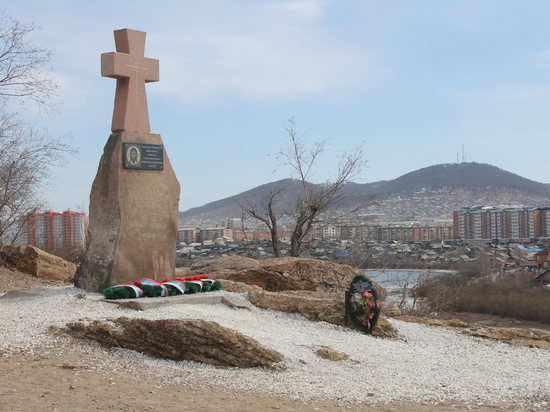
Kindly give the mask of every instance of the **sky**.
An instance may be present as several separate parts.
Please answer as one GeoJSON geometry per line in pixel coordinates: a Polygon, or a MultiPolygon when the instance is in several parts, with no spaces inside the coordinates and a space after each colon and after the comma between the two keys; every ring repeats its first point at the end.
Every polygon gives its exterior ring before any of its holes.
{"type": "Polygon", "coordinates": [[[127,28],[148,32],[145,56],[160,60],[160,82],[146,84],[151,132],[160,134],[181,187],[180,211],[244,192],[256,186],[292,176],[291,170],[280,165],[275,153],[288,146],[284,123],[291,118],[313,139],[330,138],[325,156],[318,161],[313,181],[318,184],[331,178],[338,153],[353,151],[363,142],[369,166],[357,177],[359,183],[394,179],[406,173],[437,164],[470,161],[489,164],[538,182],[549,183],[550,123],[550,3],[546,0],[394,0],[390,1],[352,0],[189,0],[131,1],[17,0],[0,6],[0,11],[23,23],[34,23],[41,28],[32,34],[33,43],[51,49],[61,105],[58,116],[39,118],[53,136],[70,134],[79,152],[64,168],[54,170],[53,186],[44,193],[50,208],[58,212],[68,209],[87,212],[91,186],[110,131],[116,80],[100,76],[100,54],[115,51],[113,30],[127,28]]]}

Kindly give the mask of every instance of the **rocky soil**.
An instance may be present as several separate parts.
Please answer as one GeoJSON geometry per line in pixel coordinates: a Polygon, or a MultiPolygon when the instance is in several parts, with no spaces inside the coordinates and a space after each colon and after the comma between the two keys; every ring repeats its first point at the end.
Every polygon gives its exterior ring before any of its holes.
{"type": "MultiPolygon", "coordinates": [[[[274,395],[267,392],[251,393],[217,391],[213,393],[204,382],[191,383],[183,378],[181,384],[161,383],[149,370],[110,370],[97,366],[97,360],[81,351],[79,344],[75,339],[74,350],[58,349],[48,347],[36,348],[30,353],[4,353],[0,360],[0,392],[2,399],[0,410],[35,411],[54,410],[73,411],[96,410],[124,410],[137,411],[160,410],[166,411],[192,410],[196,411],[227,410],[253,411],[264,410],[310,411],[317,410],[332,411],[373,410],[373,406],[365,403],[350,403],[341,399],[322,400],[318,401],[293,399],[274,395]]],[[[447,328],[490,341],[502,341],[514,346],[522,346],[547,350],[550,340],[550,326],[488,316],[461,314],[438,314],[430,317],[399,316],[401,320],[427,324],[433,327],[447,328]]],[[[539,402],[528,403],[496,402],[490,404],[472,401],[445,401],[435,404],[428,402],[415,403],[401,401],[376,405],[375,411],[449,411],[453,410],[510,411],[546,410],[547,405],[539,402]]],[[[38,277],[15,270],[0,268],[0,296],[5,292],[48,288],[54,286],[71,286],[71,279],[64,280],[38,277]]],[[[337,362],[345,360],[348,355],[328,348],[321,347],[316,349],[318,355],[337,362]]],[[[257,300],[265,299],[266,293],[257,291],[257,300]]],[[[388,311],[398,316],[399,311],[388,311]]]]}

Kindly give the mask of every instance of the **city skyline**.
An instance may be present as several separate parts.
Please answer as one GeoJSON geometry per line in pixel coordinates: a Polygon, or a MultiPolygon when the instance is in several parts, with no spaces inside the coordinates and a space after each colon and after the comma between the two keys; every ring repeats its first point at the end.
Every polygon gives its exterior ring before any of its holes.
{"type": "Polygon", "coordinates": [[[114,98],[115,80],[101,77],[99,67],[100,53],[115,51],[113,29],[128,28],[147,32],[145,56],[160,60],[160,82],[146,85],[152,133],[160,133],[182,189],[180,207],[182,211],[239,193],[268,182],[290,177],[290,170],[279,166],[274,154],[285,145],[284,122],[294,116],[301,130],[311,130],[311,137],[331,137],[330,152],[319,164],[314,184],[329,179],[336,153],[364,143],[369,165],[360,177],[362,183],[394,179],[409,172],[436,164],[469,161],[487,163],[535,181],[548,183],[545,153],[550,149],[550,120],[546,114],[550,101],[550,46],[546,17],[550,4],[540,1],[443,2],[422,0],[413,3],[403,0],[390,3],[300,0],[255,2],[251,1],[165,2],[153,5],[142,1],[76,3],[63,0],[48,3],[24,0],[3,6],[3,11],[22,23],[34,23],[42,28],[32,34],[34,43],[52,50],[54,74],[60,86],[60,115],[39,120],[54,136],[70,133],[81,153],[63,169],[55,170],[54,188],[44,193],[51,209],[88,212],[88,197],[102,151],[110,132],[114,98]]]}

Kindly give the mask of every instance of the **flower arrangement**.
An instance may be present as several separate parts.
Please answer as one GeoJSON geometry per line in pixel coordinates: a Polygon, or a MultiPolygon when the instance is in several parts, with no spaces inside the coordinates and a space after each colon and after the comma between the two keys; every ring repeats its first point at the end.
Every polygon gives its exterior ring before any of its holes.
{"type": "Polygon", "coordinates": [[[122,284],[116,285],[108,288],[103,291],[103,294],[106,299],[117,299],[138,298],[144,296],[143,290],[136,286],[132,284],[128,283],[124,283],[122,284]]]}
{"type": "Polygon", "coordinates": [[[134,285],[138,287],[143,290],[145,297],[164,297],[169,296],[168,289],[163,284],[151,279],[147,278],[142,279],[134,282],[134,285]]]}
{"type": "Polygon", "coordinates": [[[381,306],[382,306],[375,289],[371,287],[364,290],[364,285],[372,285],[372,281],[364,275],[356,275],[351,282],[350,289],[346,294],[346,307],[349,315],[355,325],[360,329],[368,333],[371,333],[379,317],[381,306]]]}
{"type": "Polygon", "coordinates": [[[181,295],[185,293],[186,289],[186,287],[183,281],[180,281],[176,279],[174,280],[170,280],[166,279],[162,281],[162,283],[168,290],[169,294],[169,296],[177,295],[181,295]]]}
{"type": "Polygon", "coordinates": [[[182,279],[181,278],[177,278],[178,280],[181,279],[184,283],[186,287],[186,289],[190,294],[197,293],[203,291],[203,283],[199,276],[193,276],[191,277],[186,277],[182,279]]]}
{"type": "Polygon", "coordinates": [[[161,282],[148,278],[143,278],[137,281],[132,284],[126,283],[115,285],[105,289],[102,293],[106,299],[124,299],[144,297],[162,297],[203,292],[223,289],[221,282],[217,280],[211,279],[206,275],[202,275],[182,278],[166,279],[161,282]]]}

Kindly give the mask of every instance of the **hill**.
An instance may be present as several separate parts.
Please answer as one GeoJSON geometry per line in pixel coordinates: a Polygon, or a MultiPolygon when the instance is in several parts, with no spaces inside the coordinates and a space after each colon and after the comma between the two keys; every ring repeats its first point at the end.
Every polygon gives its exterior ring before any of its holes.
{"type": "Polygon", "coordinates": [[[390,196],[402,193],[413,193],[423,190],[435,192],[440,191],[451,191],[460,189],[472,192],[487,191],[516,191],[526,195],[550,198],[550,185],[530,180],[491,165],[472,162],[474,163],[467,163],[441,164],[420,169],[406,174],[393,180],[374,183],[364,185],[364,191],[379,196],[390,196]]]}
{"type": "Polygon", "coordinates": [[[227,217],[241,217],[241,210],[238,204],[239,199],[260,199],[265,197],[273,190],[280,187],[284,187],[293,184],[293,179],[283,179],[276,182],[268,183],[233,196],[218,200],[199,207],[192,208],[179,214],[180,220],[189,219],[197,219],[218,220],[227,217]]]}
{"type": "MultiPolygon", "coordinates": [[[[348,189],[360,195],[376,195],[377,204],[369,208],[368,213],[378,213],[377,207],[392,217],[405,218],[410,215],[434,218],[450,218],[449,213],[457,207],[479,205],[494,205],[535,206],[546,205],[550,196],[550,185],[530,180],[491,165],[472,162],[434,165],[411,172],[392,180],[361,184],[349,184],[348,189]],[[431,208],[425,207],[428,202],[431,208]]],[[[226,217],[241,217],[241,210],[236,202],[241,198],[260,199],[276,188],[285,185],[294,185],[292,179],[284,179],[279,181],[262,185],[237,195],[215,201],[180,213],[180,220],[206,219],[216,222],[226,217]]],[[[295,191],[289,190],[287,197],[295,191]]]]}

